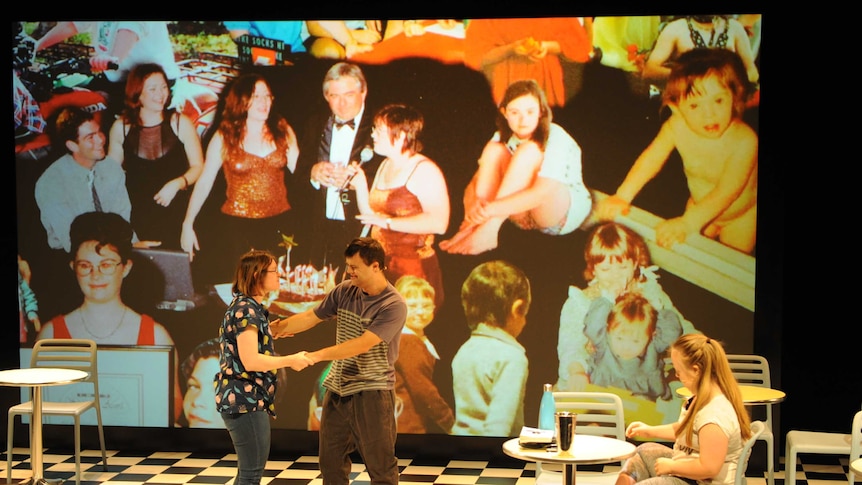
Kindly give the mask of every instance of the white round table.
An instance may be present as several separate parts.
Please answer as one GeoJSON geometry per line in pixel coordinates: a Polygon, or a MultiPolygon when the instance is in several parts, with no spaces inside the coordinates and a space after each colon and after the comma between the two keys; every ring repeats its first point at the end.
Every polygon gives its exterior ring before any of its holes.
{"type": "Polygon", "coordinates": [[[513,438],[503,443],[503,450],[506,455],[527,461],[559,463],[564,465],[564,485],[575,485],[575,464],[592,464],[607,463],[625,460],[635,454],[635,445],[626,441],[608,437],[581,434],[577,434],[573,442],[571,453],[566,455],[559,454],[555,451],[548,451],[541,449],[521,448],[518,438],[513,438]]]}
{"type": "Polygon", "coordinates": [[[33,411],[31,419],[32,436],[30,445],[31,451],[31,460],[32,478],[24,483],[35,485],[44,485],[49,482],[43,477],[42,454],[42,387],[69,384],[86,378],[89,374],[81,370],[59,368],[38,367],[32,368],[11,369],[0,371],[0,385],[18,387],[33,387],[33,411]]]}

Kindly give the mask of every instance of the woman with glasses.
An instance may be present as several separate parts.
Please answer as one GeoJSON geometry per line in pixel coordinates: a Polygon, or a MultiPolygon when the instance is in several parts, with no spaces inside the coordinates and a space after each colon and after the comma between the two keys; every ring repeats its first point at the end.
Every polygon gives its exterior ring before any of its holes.
{"type": "Polygon", "coordinates": [[[227,90],[220,122],[206,149],[204,167],[191,195],[181,232],[181,246],[194,261],[195,251],[203,251],[212,262],[203,266],[216,266],[218,282],[231,278],[233,269],[230,263],[252,248],[276,251],[281,240],[280,233],[291,234],[295,231],[289,216],[290,208],[285,180],[285,168],[293,174],[300,151],[294,131],[284,118],[272,109],[274,100],[269,83],[260,74],[248,73],[238,77],[227,90]],[[226,186],[224,202],[220,206],[217,223],[207,225],[213,228],[208,237],[200,238],[195,230],[195,223],[221,170],[226,186]],[[207,239],[203,246],[199,243],[202,239],[207,239]]]}
{"type": "Polygon", "coordinates": [[[370,236],[380,242],[386,253],[386,277],[393,282],[406,274],[426,279],[435,290],[434,304],[439,307],[443,302],[442,272],[434,245],[435,235],[445,233],[449,222],[450,202],[445,178],[437,163],[421,153],[423,145],[420,139],[425,123],[423,114],[413,107],[401,104],[388,104],[375,114],[372,135],[375,153],[385,157],[370,184],[364,172],[355,164],[350,168],[356,172],[349,186],[356,191],[360,213],[357,217],[370,232],[370,236]]]}
{"type": "MultiPolygon", "coordinates": [[[[57,316],[43,326],[36,339],[59,338],[90,339],[101,345],[164,346],[175,347],[175,343],[166,328],[148,315],[138,313],[122,301],[121,294],[123,282],[132,270],[132,227],[121,215],[108,212],[87,212],[76,217],[69,228],[72,246],[70,266],[76,277],[83,296],[82,304],[67,314],[57,316]]],[[[177,419],[182,413],[182,396],[175,366],[174,389],[174,415],[177,419]]]]}
{"type": "Polygon", "coordinates": [[[83,303],[67,314],[58,316],[43,325],[36,339],[55,338],[91,339],[100,345],[162,345],[173,346],[174,342],[167,330],[150,316],[138,313],[123,302],[121,296],[123,282],[132,269],[132,229],[129,223],[118,214],[106,212],[89,212],[75,217],[70,229],[72,247],[70,267],[76,276],[79,287],[83,295],[83,303]]]}
{"type": "Polygon", "coordinates": [[[269,455],[271,444],[271,420],[276,418],[275,398],[278,388],[287,384],[279,381],[279,370],[289,368],[299,371],[315,363],[304,350],[288,355],[279,355],[275,350],[272,330],[281,320],[270,322],[271,315],[264,304],[266,295],[279,288],[278,267],[276,258],[269,251],[251,250],[242,255],[236,264],[232,289],[233,299],[225,311],[218,333],[218,373],[212,378],[215,383],[215,407],[228,431],[237,456],[236,485],[259,485],[269,455]]]}

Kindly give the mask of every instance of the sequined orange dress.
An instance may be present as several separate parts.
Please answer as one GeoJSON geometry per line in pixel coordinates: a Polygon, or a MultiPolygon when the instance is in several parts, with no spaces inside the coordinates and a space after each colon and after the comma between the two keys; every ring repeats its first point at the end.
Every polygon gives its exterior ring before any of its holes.
{"type": "MultiPolygon", "coordinates": [[[[443,293],[442,276],[437,255],[433,246],[435,234],[415,234],[399,232],[373,225],[371,236],[380,242],[386,253],[387,276],[393,284],[403,275],[412,275],[423,278],[435,288],[435,303],[439,309],[443,301],[443,293]]],[[[376,177],[369,193],[369,205],[374,212],[395,218],[412,216],[423,212],[419,198],[407,189],[406,184],[415,171],[415,167],[402,186],[385,189],[378,188],[376,177]]]]}
{"type": "Polygon", "coordinates": [[[258,219],[277,215],[290,209],[285,182],[285,169],[287,162],[287,152],[277,149],[263,157],[244,151],[239,159],[225,162],[223,168],[227,185],[226,200],[220,209],[223,213],[231,216],[258,219]]]}
{"type": "Polygon", "coordinates": [[[277,255],[284,252],[277,245],[282,241],[281,234],[293,234],[296,229],[287,193],[286,177],[287,152],[282,149],[277,149],[263,157],[243,151],[238,155],[224,161],[222,168],[226,184],[226,199],[220,209],[221,218],[213,222],[213,235],[210,253],[201,264],[211,276],[212,281],[216,283],[230,280],[235,270],[235,263],[241,255],[251,249],[267,250],[277,255]]]}

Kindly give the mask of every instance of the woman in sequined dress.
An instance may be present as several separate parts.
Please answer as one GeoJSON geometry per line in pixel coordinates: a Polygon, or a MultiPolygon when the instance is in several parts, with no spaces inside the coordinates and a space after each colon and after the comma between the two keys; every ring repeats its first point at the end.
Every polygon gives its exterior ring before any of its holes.
{"type": "Polygon", "coordinates": [[[448,226],[450,207],[447,185],[443,173],[435,162],[420,153],[423,144],[418,140],[424,125],[424,117],[417,109],[401,104],[392,104],[384,107],[375,115],[372,134],[375,152],[386,157],[379,168],[369,189],[364,170],[357,170],[350,187],[356,191],[360,214],[356,217],[371,230],[371,236],[382,244],[386,252],[387,278],[394,283],[403,275],[411,275],[426,279],[435,289],[435,304],[439,307],[443,300],[442,276],[437,255],[433,245],[436,234],[444,234],[448,226]]]}
{"type": "Polygon", "coordinates": [[[260,74],[250,73],[239,76],[227,90],[221,121],[207,148],[203,171],[192,193],[182,226],[181,245],[194,261],[195,251],[206,251],[221,270],[216,277],[229,278],[231,267],[222,263],[236,260],[251,248],[276,251],[281,238],[279,233],[292,234],[294,230],[289,216],[290,206],[285,179],[285,169],[293,173],[296,167],[299,150],[294,131],[284,118],[272,110],[274,97],[267,81],[260,74]],[[195,229],[195,222],[221,169],[226,185],[226,198],[220,209],[218,222],[214,226],[213,238],[201,245],[195,229]]]}

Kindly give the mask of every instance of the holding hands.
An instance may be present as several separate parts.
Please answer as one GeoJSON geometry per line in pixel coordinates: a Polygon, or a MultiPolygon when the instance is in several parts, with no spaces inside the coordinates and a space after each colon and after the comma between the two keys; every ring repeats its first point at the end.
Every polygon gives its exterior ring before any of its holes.
{"type": "Polygon", "coordinates": [[[491,209],[492,201],[484,200],[477,200],[476,202],[465,215],[465,223],[469,225],[478,225],[483,223],[496,216],[491,209]]]}
{"type": "Polygon", "coordinates": [[[300,371],[316,363],[311,357],[309,353],[305,351],[301,351],[296,353],[289,356],[290,362],[287,366],[296,371],[300,371]]]}
{"type": "Polygon", "coordinates": [[[279,338],[292,337],[296,334],[287,332],[287,318],[283,318],[281,319],[270,322],[270,330],[274,338],[279,338]]]}

